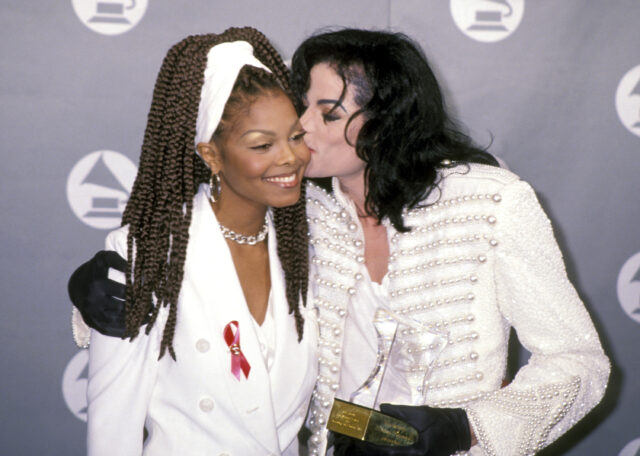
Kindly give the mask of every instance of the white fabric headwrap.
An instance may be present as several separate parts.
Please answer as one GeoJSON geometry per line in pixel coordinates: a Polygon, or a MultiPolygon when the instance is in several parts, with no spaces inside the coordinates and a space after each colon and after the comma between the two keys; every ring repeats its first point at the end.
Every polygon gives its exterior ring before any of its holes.
{"type": "Polygon", "coordinates": [[[219,123],[227,101],[230,95],[239,72],[244,65],[249,65],[271,71],[253,55],[253,47],[247,41],[236,41],[218,44],[210,49],[207,56],[207,64],[204,75],[204,83],[202,87],[196,127],[195,145],[201,142],[209,142],[219,123]]]}

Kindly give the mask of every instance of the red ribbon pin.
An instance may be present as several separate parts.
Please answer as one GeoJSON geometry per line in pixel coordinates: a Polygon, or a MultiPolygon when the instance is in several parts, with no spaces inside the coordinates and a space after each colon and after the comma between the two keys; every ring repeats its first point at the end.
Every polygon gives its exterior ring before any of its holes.
{"type": "Polygon", "coordinates": [[[251,368],[251,367],[241,350],[240,345],[240,340],[239,323],[234,320],[227,324],[224,329],[224,338],[226,343],[230,349],[231,355],[231,371],[238,380],[241,381],[241,370],[247,379],[251,368]]]}

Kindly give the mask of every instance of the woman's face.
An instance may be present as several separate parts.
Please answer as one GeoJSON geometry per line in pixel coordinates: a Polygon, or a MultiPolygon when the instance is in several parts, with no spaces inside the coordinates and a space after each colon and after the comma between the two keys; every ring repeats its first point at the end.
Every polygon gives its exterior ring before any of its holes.
{"type": "Polygon", "coordinates": [[[340,178],[358,178],[363,175],[366,163],[357,156],[354,145],[361,127],[364,121],[361,113],[350,124],[347,133],[348,143],[345,137],[345,128],[350,117],[360,108],[354,100],[354,87],[348,83],[344,100],[338,104],[344,85],[342,79],[328,63],[318,63],[311,68],[310,75],[310,84],[304,100],[306,109],[300,119],[302,125],[306,132],[305,141],[311,153],[311,160],[305,173],[306,177],[325,177],[334,176],[340,178]]]}
{"type": "Polygon", "coordinates": [[[301,183],[305,167],[309,161],[309,151],[303,139],[305,133],[300,123],[294,107],[289,98],[281,93],[261,95],[250,106],[248,110],[243,110],[236,114],[222,135],[209,144],[211,153],[201,149],[199,144],[199,151],[214,172],[219,172],[221,183],[220,200],[225,199],[225,203],[280,207],[294,205],[299,200],[301,183]]]}

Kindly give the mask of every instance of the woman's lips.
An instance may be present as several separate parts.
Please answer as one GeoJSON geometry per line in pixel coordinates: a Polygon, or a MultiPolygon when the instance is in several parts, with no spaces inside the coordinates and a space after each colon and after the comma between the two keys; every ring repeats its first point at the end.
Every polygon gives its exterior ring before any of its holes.
{"type": "Polygon", "coordinates": [[[298,175],[297,171],[292,173],[262,178],[267,182],[272,183],[279,186],[283,188],[289,188],[297,186],[299,182],[298,175]]]}

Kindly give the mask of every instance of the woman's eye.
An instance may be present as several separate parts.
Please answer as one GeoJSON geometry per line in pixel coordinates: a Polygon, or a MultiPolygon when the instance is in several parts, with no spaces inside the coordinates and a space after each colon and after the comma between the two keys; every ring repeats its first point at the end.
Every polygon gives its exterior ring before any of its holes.
{"type": "Polygon", "coordinates": [[[265,151],[269,149],[272,145],[271,143],[265,143],[263,144],[258,145],[254,146],[251,146],[250,149],[255,150],[261,151],[265,151]]]}
{"type": "Polygon", "coordinates": [[[332,122],[340,119],[339,118],[337,115],[330,113],[323,113],[322,116],[323,120],[325,123],[332,122]]]}
{"type": "Polygon", "coordinates": [[[290,138],[291,141],[298,142],[302,140],[306,134],[306,131],[302,131],[302,132],[296,134],[291,137],[290,138]]]}

